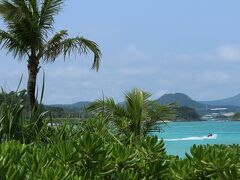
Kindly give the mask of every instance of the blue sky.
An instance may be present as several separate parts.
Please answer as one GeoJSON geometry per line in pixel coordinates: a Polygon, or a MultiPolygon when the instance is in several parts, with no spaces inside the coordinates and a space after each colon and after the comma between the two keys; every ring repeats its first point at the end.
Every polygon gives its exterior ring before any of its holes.
{"type": "MultiPolygon", "coordinates": [[[[203,0],[199,1],[191,0],[149,0],[123,0],[119,1],[105,0],[98,1],[94,0],[66,0],[63,12],[58,15],[56,21],[56,30],[67,29],[71,36],[81,35],[98,43],[101,48],[103,56],[100,71],[96,72],[91,70],[92,56],[72,56],[65,63],[61,57],[53,64],[41,64],[46,76],[46,86],[44,102],[48,104],[63,103],[71,103],[84,100],[93,100],[102,96],[102,91],[107,96],[111,96],[120,102],[124,92],[132,88],[137,87],[152,93],[155,99],[165,93],[183,92],[197,100],[210,100],[233,96],[240,93],[240,20],[240,0],[203,0]]],[[[6,55],[6,50],[0,50],[0,85],[7,90],[15,90],[21,74],[25,75],[22,87],[26,87],[27,72],[26,61],[19,62],[10,55],[6,55]]],[[[40,87],[42,72],[37,80],[40,87]]],[[[4,28],[1,21],[0,26],[4,28]]]]}

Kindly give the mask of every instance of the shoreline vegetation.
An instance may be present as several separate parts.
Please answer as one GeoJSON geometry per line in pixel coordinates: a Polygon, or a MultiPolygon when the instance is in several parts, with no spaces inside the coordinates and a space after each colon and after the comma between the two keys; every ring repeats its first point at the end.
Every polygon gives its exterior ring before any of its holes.
{"type": "MultiPolygon", "coordinates": [[[[54,119],[48,116],[51,115],[39,109],[33,113],[27,119],[24,109],[24,94],[12,93],[12,96],[8,102],[6,97],[1,104],[0,118],[1,122],[0,135],[0,165],[0,179],[118,179],[122,180],[129,179],[133,180],[142,179],[219,179],[240,179],[240,153],[240,145],[194,145],[184,158],[167,154],[164,142],[156,137],[144,135],[144,121],[140,121],[140,126],[137,126],[137,121],[127,116],[120,116],[109,109],[102,110],[107,106],[102,105],[100,109],[95,107],[91,117],[79,121],[75,124],[66,121],[64,125],[54,126],[49,125],[54,119]],[[40,128],[36,125],[38,121],[44,122],[40,128]]],[[[134,90],[131,100],[135,96],[137,101],[141,101],[137,90],[134,90]]],[[[139,103],[135,103],[134,107],[139,103]]]]}
{"type": "MultiPolygon", "coordinates": [[[[66,180],[91,179],[98,180],[102,179],[137,180],[151,180],[162,179],[167,180],[176,179],[240,179],[240,146],[236,144],[228,145],[194,145],[184,158],[167,154],[164,141],[150,135],[151,130],[161,131],[162,126],[156,126],[157,121],[170,120],[184,119],[188,121],[200,119],[193,107],[182,106],[178,107],[174,104],[162,104],[157,100],[150,100],[151,94],[136,88],[124,93],[124,103],[116,103],[112,97],[99,99],[91,103],[80,110],[67,112],[62,108],[42,105],[45,85],[45,74],[43,78],[42,89],[39,98],[36,91],[37,77],[41,63],[53,63],[59,56],[63,56],[65,60],[73,53],[80,54],[93,54],[92,69],[98,70],[100,65],[101,53],[100,49],[96,43],[81,36],[69,38],[67,30],[61,30],[51,37],[48,36],[53,33],[55,17],[62,9],[64,0],[0,0],[0,14],[5,26],[5,30],[0,30],[0,45],[14,56],[12,57],[26,60],[29,77],[26,90],[19,91],[21,79],[16,92],[5,93],[3,89],[0,95],[0,179],[4,180],[39,179],[47,180],[58,179],[66,180]],[[56,119],[63,121],[56,126],[56,119]],[[70,120],[74,117],[74,122],[70,120]]],[[[191,99],[187,98],[191,103],[191,99]]]]}
{"type": "Polygon", "coordinates": [[[147,101],[148,97],[146,93],[137,89],[135,89],[127,93],[126,105],[122,106],[113,103],[113,99],[98,100],[87,108],[91,116],[85,118],[77,119],[74,124],[66,118],[63,124],[53,126],[54,118],[51,117],[51,113],[43,111],[40,104],[38,109],[29,116],[26,116],[25,106],[27,105],[24,100],[26,91],[11,93],[11,96],[4,96],[1,106],[0,115],[1,124],[0,133],[0,163],[1,179],[95,179],[160,179],[197,179],[201,178],[208,179],[236,179],[240,178],[240,145],[194,145],[184,158],[172,155],[168,155],[165,149],[164,141],[152,136],[147,133],[154,129],[156,122],[148,124],[150,116],[145,113],[139,113],[146,111],[152,112],[152,117],[156,117],[156,112],[145,107],[153,107],[161,112],[169,112],[171,116],[174,114],[165,107],[153,106],[152,101],[147,101]],[[41,126],[37,124],[43,122],[41,126]],[[141,116],[135,117],[136,114],[141,116]],[[137,114],[135,110],[139,110],[137,114]],[[221,167],[221,171],[217,170],[221,167]]]}

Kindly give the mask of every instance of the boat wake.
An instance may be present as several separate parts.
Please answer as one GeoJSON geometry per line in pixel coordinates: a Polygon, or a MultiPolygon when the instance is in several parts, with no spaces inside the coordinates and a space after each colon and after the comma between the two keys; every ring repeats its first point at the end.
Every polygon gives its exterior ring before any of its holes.
{"type": "Polygon", "coordinates": [[[213,135],[209,137],[207,136],[192,137],[183,138],[169,139],[164,139],[164,141],[184,141],[199,140],[206,140],[217,139],[217,134],[213,134],[213,135]]]}

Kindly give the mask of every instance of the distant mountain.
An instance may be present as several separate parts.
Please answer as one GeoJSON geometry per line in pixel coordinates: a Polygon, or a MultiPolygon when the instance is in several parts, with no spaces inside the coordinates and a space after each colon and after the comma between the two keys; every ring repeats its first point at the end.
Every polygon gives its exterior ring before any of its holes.
{"type": "Polygon", "coordinates": [[[54,107],[58,107],[62,108],[66,110],[73,109],[81,109],[87,106],[92,102],[89,101],[81,101],[76,103],[70,104],[55,104],[50,106],[54,107]]]}
{"type": "Polygon", "coordinates": [[[91,102],[89,101],[83,101],[81,102],[82,101],[75,103],[70,106],[75,107],[76,107],[80,108],[88,106],[91,102]]]}
{"type": "Polygon", "coordinates": [[[221,108],[228,108],[224,111],[227,112],[240,112],[240,95],[235,96],[231,98],[223,99],[225,100],[211,101],[201,101],[199,102],[192,99],[188,96],[182,93],[177,93],[173,94],[166,94],[161,97],[157,100],[160,104],[165,105],[172,103],[176,103],[180,106],[182,107],[184,106],[189,107],[195,109],[197,113],[201,116],[206,114],[210,114],[214,112],[213,111],[212,109],[221,108]]]}
{"type": "Polygon", "coordinates": [[[165,105],[172,103],[176,103],[180,106],[185,106],[196,109],[202,109],[206,107],[206,105],[193,100],[188,96],[182,93],[177,93],[173,94],[166,94],[162,96],[158,99],[157,100],[160,104],[165,105]]]}
{"type": "MultiPolygon", "coordinates": [[[[217,108],[227,108],[226,112],[240,112],[240,94],[230,98],[222,99],[224,100],[208,101],[195,101],[185,94],[181,93],[176,93],[174,94],[166,94],[157,99],[157,102],[162,105],[166,105],[172,103],[176,103],[181,107],[187,107],[195,109],[195,110],[200,116],[213,113],[212,109],[217,108]]],[[[49,105],[52,107],[56,107],[63,108],[65,112],[77,112],[82,111],[84,107],[88,106],[91,102],[89,101],[81,101],[76,103],[70,104],[61,104],[49,105]]],[[[126,105],[124,104],[126,103],[122,102],[119,104],[126,105]]]]}
{"type": "Polygon", "coordinates": [[[224,106],[235,106],[240,107],[240,94],[237,95],[232,97],[219,100],[209,101],[202,101],[199,103],[210,104],[208,105],[221,106],[219,105],[224,106]]]}

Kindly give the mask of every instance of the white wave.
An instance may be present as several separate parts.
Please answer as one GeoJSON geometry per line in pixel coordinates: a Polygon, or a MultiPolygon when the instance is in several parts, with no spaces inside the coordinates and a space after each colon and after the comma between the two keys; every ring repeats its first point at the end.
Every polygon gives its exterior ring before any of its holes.
{"type": "Polygon", "coordinates": [[[192,137],[183,138],[169,139],[164,139],[164,141],[184,141],[199,140],[204,140],[213,139],[217,139],[217,134],[213,134],[213,135],[209,137],[207,136],[192,137]]]}

